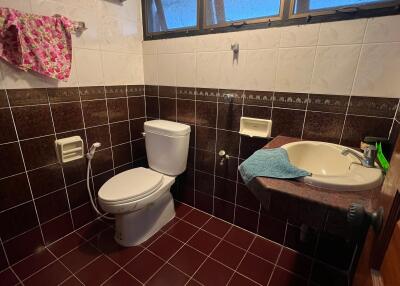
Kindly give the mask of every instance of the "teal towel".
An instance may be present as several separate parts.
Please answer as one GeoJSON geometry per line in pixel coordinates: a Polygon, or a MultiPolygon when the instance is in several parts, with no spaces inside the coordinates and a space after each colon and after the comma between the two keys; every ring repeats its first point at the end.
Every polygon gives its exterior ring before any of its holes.
{"type": "Polygon", "coordinates": [[[274,149],[262,149],[257,151],[246,160],[239,166],[239,171],[245,183],[247,184],[255,177],[267,177],[283,179],[290,179],[302,177],[311,175],[311,173],[293,166],[290,162],[286,150],[281,148],[276,148],[274,149]]]}

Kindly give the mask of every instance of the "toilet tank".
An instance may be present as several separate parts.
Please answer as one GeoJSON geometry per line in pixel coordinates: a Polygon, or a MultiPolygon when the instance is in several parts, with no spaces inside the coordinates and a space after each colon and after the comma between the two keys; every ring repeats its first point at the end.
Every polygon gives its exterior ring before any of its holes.
{"type": "Polygon", "coordinates": [[[191,126],[175,122],[163,120],[152,120],[144,123],[145,143],[149,167],[154,170],[167,175],[174,176],[181,174],[186,170],[189,146],[190,131],[190,127],[191,126]]]}

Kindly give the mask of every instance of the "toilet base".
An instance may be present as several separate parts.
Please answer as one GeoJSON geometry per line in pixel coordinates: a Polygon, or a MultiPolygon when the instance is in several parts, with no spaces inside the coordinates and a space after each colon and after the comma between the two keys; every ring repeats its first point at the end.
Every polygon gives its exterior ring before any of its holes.
{"type": "Polygon", "coordinates": [[[144,208],[132,213],[115,215],[116,230],[114,238],[118,244],[126,247],[138,245],[144,242],[150,238],[171,220],[175,217],[174,201],[169,190],[168,190],[155,201],[144,208]]]}

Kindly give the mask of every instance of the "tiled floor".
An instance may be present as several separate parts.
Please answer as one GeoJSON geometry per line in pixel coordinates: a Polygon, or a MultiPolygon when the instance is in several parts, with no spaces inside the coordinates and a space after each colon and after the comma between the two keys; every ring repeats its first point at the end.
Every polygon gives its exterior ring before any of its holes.
{"type": "Polygon", "coordinates": [[[311,259],[301,255],[292,250],[243,230],[223,221],[182,204],[177,206],[177,217],[148,241],[139,246],[127,248],[123,248],[114,243],[112,226],[99,220],[95,221],[7,269],[0,273],[0,285],[92,285],[241,285],[297,286],[307,285],[311,270],[311,259]]]}

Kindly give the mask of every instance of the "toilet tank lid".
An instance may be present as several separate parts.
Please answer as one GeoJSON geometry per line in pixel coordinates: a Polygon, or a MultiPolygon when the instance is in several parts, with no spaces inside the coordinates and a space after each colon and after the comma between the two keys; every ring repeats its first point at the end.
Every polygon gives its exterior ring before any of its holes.
{"type": "Polygon", "coordinates": [[[150,132],[168,136],[181,136],[186,135],[190,133],[190,126],[188,125],[170,121],[164,120],[153,120],[149,121],[144,122],[144,131],[146,132],[150,132]]]}

